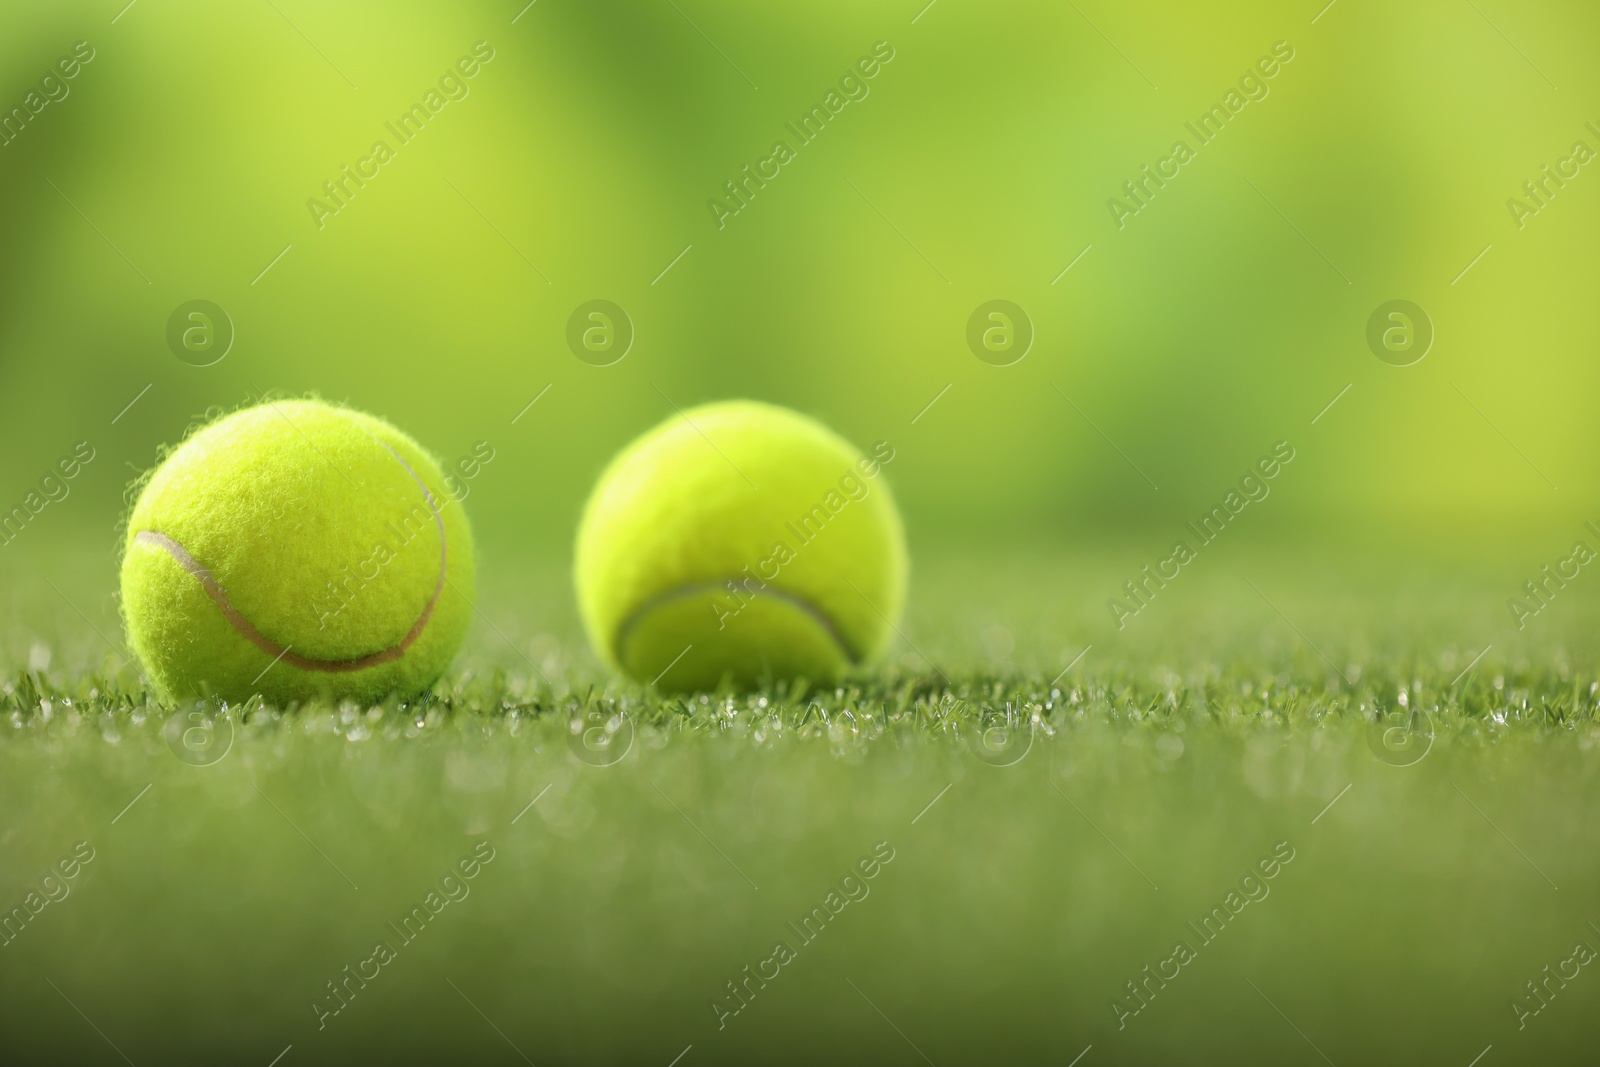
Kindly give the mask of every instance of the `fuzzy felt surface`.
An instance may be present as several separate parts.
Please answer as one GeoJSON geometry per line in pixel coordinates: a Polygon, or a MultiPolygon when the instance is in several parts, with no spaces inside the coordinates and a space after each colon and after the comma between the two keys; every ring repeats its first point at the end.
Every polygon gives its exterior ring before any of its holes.
{"type": "Polygon", "coordinates": [[[203,428],[172,453],[149,478],[128,519],[121,576],[124,619],[130,642],[159,688],[174,698],[209,694],[240,701],[256,693],[278,704],[319,696],[371,700],[391,692],[418,692],[434,682],[455,655],[470,620],[474,551],[465,513],[449,493],[437,463],[412,439],[378,418],[316,401],[275,401],[233,413],[203,428]]]}
{"type": "Polygon", "coordinates": [[[787,409],[745,400],[700,406],[665,421],[625,448],[604,472],[585,509],[577,537],[575,575],[579,605],[591,642],[609,664],[647,683],[669,668],[657,684],[670,689],[705,688],[727,675],[738,683],[803,676],[823,680],[881,653],[904,606],[908,567],[903,528],[883,470],[895,453],[886,441],[865,454],[817,422],[787,409]]]}

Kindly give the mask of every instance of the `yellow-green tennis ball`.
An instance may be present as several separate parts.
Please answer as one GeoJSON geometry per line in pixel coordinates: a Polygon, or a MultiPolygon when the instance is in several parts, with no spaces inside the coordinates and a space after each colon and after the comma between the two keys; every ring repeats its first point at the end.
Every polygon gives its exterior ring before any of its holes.
{"type": "Polygon", "coordinates": [[[823,682],[875,657],[885,649],[904,606],[908,566],[902,524],[881,468],[895,457],[888,441],[864,454],[816,421],[786,409],[749,400],[709,404],[674,416],[627,446],[606,469],[587,504],[577,537],[575,576],[580,609],[592,644],[609,664],[636,679],[678,692],[713,688],[725,678],[742,687],[800,677],[823,682]]]}
{"type": "Polygon", "coordinates": [[[368,701],[390,693],[412,695],[429,687],[449,665],[468,627],[474,584],[473,545],[467,520],[434,459],[409,437],[378,418],[315,401],[271,402],[235,412],[201,429],[168,456],[146,482],[129,517],[121,570],[122,609],[131,644],[159,689],[175,699],[206,694],[237,702],[257,693],[277,705],[319,697],[368,701]]]}

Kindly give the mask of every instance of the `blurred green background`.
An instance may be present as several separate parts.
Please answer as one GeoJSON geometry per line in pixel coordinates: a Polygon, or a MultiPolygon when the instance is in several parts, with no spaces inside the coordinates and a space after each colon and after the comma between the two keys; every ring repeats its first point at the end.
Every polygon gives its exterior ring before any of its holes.
{"type": "Polygon", "coordinates": [[[78,40],[95,56],[0,154],[0,503],[11,507],[80,439],[98,458],[6,555],[78,538],[110,547],[125,484],[208,409],[235,407],[263,391],[319,393],[389,417],[448,460],[487,440],[497,451],[468,502],[487,562],[521,552],[563,561],[582,498],[608,455],[677,405],[746,394],[810,411],[860,443],[887,438],[900,450],[892,475],[916,546],[1124,539],[1152,558],[1279,439],[1299,453],[1250,527],[1357,531],[1446,551],[1515,529],[1565,546],[1595,487],[1596,274],[1600,181],[1588,168],[1518,230],[1505,202],[1600,123],[1593,4],[1340,3],[1191,5],[832,3],[751,7],[724,3],[209,3],[112,1],[11,7],[0,15],[0,106],[20,105],[78,40]],[[895,54],[829,127],[720,231],[706,203],[777,140],[880,40],[895,54]],[[1425,360],[1405,368],[1379,362],[1363,338],[1371,311],[1397,297],[1424,307],[1438,334],[1425,360]],[[1031,351],[1011,367],[981,363],[964,340],[968,315],[996,297],[1022,306],[1037,332],[1031,351]],[[620,304],[637,334],[625,359],[601,368],[578,360],[564,340],[569,314],[596,297],[620,304]],[[164,336],[173,309],[195,298],[219,304],[237,332],[227,357],[204,368],[176,359],[164,336]],[[1209,146],[1185,130],[1281,40],[1295,55],[1209,146]],[[386,129],[481,40],[495,57],[403,148],[386,129]],[[1120,231],[1106,202],[1182,137],[1199,155],[1120,231]],[[397,155],[320,230],[306,202],[382,138],[397,155]]]}
{"type": "Polygon", "coordinates": [[[692,1040],[696,1062],[918,1060],[841,982],[858,982],[940,1062],[994,1061],[1177,1062],[1208,1034],[1238,1062],[1322,1062],[1241,981],[1256,981],[1339,1062],[1467,1063],[1479,1051],[1586,1062],[1596,993],[1578,986],[1526,1035],[1504,1005],[1592,921],[1600,600],[1580,585],[1519,631],[1505,602],[1595,523],[1600,174],[1587,162],[1520,228],[1506,203],[1582,142],[1600,151],[1600,7],[1576,0],[1050,3],[376,2],[102,0],[0,8],[0,525],[82,441],[94,457],[0,549],[1,881],[9,905],[80,836],[104,852],[0,973],[0,1029],[31,1061],[111,1062],[67,993],[140,1063],[176,1048],[212,1061],[370,1057],[519,1062],[462,1002],[468,993],[540,1062],[666,1062],[692,1040]],[[172,760],[158,708],[117,649],[116,532],[127,486],[200,420],[261,397],[312,392],[389,418],[447,461],[492,447],[465,500],[479,540],[483,618],[429,708],[238,710],[238,754],[209,772],[172,760]],[[584,494],[614,450],[679,407],[738,395],[810,412],[862,445],[887,439],[914,560],[906,639],[860,688],[671,706],[608,676],[581,644],[566,573],[584,494]],[[906,845],[858,929],[718,1046],[704,1004],[770,934],[882,834],[906,845]],[[371,921],[408,901],[484,834],[504,853],[423,959],[317,1046],[306,997],[364,946],[371,921]],[[1104,1007],[1170,935],[1282,836],[1305,850],[1260,914],[1128,1038],[1104,1007]],[[1296,457],[1150,612],[1119,633],[1105,605],[1284,440],[1296,457]],[[952,693],[1013,727],[1030,708],[1049,735],[1016,773],[981,765],[937,711],[952,693]],[[576,763],[561,733],[598,692],[602,708],[638,708],[642,742],[614,771],[576,763]],[[1399,705],[1437,715],[1439,751],[1415,771],[1389,765],[1357,719],[1399,705]],[[1396,367],[1368,346],[1368,319],[1394,299],[1419,305],[1436,334],[1424,359],[1396,367]],[[1035,336],[1024,358],[998,367],[968,346],[969,318],[993,299],[1021,307],[1035,336]],[[573,311],[596,299],[621,307],[635,337],[620,361],[580,357],[566,339],[573,311]],[[235,336],[221,361],[179,356],[167,338],[173,312],[196,299],[221,307],[235,336]],[[873,50],[894,55],[809,145],[788,130],[873,50]],[[1209,145],[1187,130],[1275,48],[1289,59],[1209,145]],[[706,204],[782,138],[797,154],[722,228],[706,204]],[[1120,229],[1107,203],[1182,138],[1197,154],[1120,229]],[[307,203],[381,139],[395,154],[321,227],[307,203]],[[404,146],[389,128],[476,47],[480,68],[404,146]],[[758,899],[709,849],[727,849],[768,891],[758,899]],[[73,78],[43,81],[83,41],[73,78]],[[367,892],[347,899],[330,853],[367,892]]]}

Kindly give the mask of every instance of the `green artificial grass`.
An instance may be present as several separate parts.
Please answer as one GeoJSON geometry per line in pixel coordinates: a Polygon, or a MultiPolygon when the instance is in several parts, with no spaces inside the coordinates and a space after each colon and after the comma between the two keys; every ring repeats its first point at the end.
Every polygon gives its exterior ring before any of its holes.
{"type": "Polygon", "coordinates": [[[1590,1063],[1600,988],[1581,946],[1600,948],[1599,652],[1592,599],[1577,585],[1521,631],[1504,614],[1523,562],[1512,553],[1501,568],[1257,546],[1175,583],[1122,632],[1104,608],[1134,559],[1059,550],[919,555],[911,611],[890,661],[840,685],[670,697],[607,676],[580,643],[561,566],[486,573],[480,619],[453,671],[424,699],[359,706],[169,708],[152,699],[121,654],[100,558],[70,555],[11,586],[0,692],[0,907],[47,899],[0,949],[0,1042],[18,1062],[272,1062],[526,1063],[990,1063],[1410,1063],[1529,1062],[1590,1063]]]}

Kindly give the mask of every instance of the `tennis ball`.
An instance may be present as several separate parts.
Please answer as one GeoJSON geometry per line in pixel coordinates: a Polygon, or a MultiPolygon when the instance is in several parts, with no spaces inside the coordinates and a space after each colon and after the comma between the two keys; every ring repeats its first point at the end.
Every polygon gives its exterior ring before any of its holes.
{"type": "Polygon", "coordinates": [[[128,519],[121,569],[122,612],[131,644],[158,688],[174,699],[208,694],[239,702],[257,693],[279,705],[318,697],[369,701],[390,693],[416,694],[434,683],[456,652],[468,626],[474,585],[473,544],[466,517],[433,458],[408,436],[378,418],[317,401],[268,402],[225,416],[194,433],[147,478],[128,519]]]}
{"type": "Polygon", "coordinates": [[[883,652],[904,606],[908,568],[902,523],[881,469],[896,453],[883,441],[867,456],[816,421],[784,408],[745,400],[704,405],[672,417],[627,446],[604,471],[587,504],[577,534],[575,576],[579,606],[590,640],[606,663],[636,679],[678,692],[715,688],[724,678],[741,687],[795,678],[827,681],[883,652]]]}

